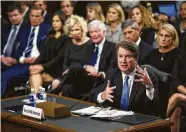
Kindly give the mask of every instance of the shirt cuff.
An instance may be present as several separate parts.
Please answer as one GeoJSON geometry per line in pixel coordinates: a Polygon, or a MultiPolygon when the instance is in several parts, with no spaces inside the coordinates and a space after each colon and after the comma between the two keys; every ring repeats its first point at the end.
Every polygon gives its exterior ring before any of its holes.
{"type": "Polygon", "coordinates": [[[152,86],[151,88],[146,86],[146,93],[147,97],[151,100],[153,100],[154,96],[154,87],[152,86]]]}
{"type": "Polygon", "coordinates": [[[22,55],[19,59],[19,63],[23,64],[24,62],[25,57],[23,56],[22,55]]]}
{"type": "Polygon", "coordinates": [[[102,103],[106,100],[102,100],[101,96],[103,92],[102,92],[98,94],[97,99],[98,104],[99,103],[102,103]]]}
{"type": "Polygon", "coordinates": [[[4,57],[3,53],[0,57],[0,58],[4,57]]]}
{"type": "Polygon", "coordinates": [[[106,76],[104,72],[99,72],[103,79],[105,79],[106,76]]]}

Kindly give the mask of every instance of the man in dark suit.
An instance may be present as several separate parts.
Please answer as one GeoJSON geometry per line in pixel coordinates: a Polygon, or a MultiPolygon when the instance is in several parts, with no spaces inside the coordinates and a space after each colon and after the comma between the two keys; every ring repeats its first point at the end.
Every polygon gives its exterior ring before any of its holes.
{"type": "Polygon", "coordinates": [[[142,64],[146,57],[150,54],[153,49],[153,47],[148,44],[145,43],[140,37],[140,28],[138,24],[138,23],[131,19],[129,19],[125,21],[122,24],[122,28],[124,36],[124,40],[129,41],[127,40],[131,41],[135,42],[135,43],[139,48],[139,53],[140,51],[139,58],[139,62],[137,63],[142,64]]]}
{"type": "Polygon", "coordinates": [[[1,71],[4,71],[9,67],[17,63],[17,60],[15,58],[15,54],[18,47],[17,39],[20,33],[21,29],[23,29],[24,25],[22,17],[21,8],[18,6],[14,4],[8,7],[8,11],[7,12],[9,20],[11,24],[11,25],[6,24],[2,25],[1,43],[1,71]]]}
{"type": "Polygon", "coordinates": [[[43,18],[44,17],[43,23],[48,24],[52,24],[52,15],[48,12],[47,11],[47,1],[41,0],[37,0],[33,2],[33,5],[37,7],[39,7],[44,10],[43,18]]]}
{"type": "Polygon", "coordinates": [[[95,82],[100,83],[104,80],[106,72],[111,69],[116,68],[116,55],[115,44],[110,42],[105,39],[105,33],[106,29],[104,23],[98,20],[93,20],[95,21],[90,22],[88,26],[88,32],[89,30],[90,37],[94,44],[94,50],[92,54],[92,58],[91,58],[89,63],[84,65],[82,68],[74,68],[70,69],[68,73],[67,72],[68,77],[64,79],[64,76],[62,79],[61,85],[60,85],[62,92],[63,96],[74,97],[78,97],[80,94],[89,92],[95,83],[95,82]],[[67,81],[66,80],[68,80],[68,84],[66,83],[67,81]],[[69,87],[69,85],[71,86],[73,87],[69,87]]]}
{"type": "Polygon", "coordinates": [[[117,50],[118,68],[120,69],[114,69],[109,72],[108,73],[105,80],[105,83],[101,86],[93,90],[92,91],[91,95],[92,95],[91,99],[96,103],[100,103],[124,110],[131,110],[135,112],[149,114],[156,114],[157,107],[158,103],[157,88],[157,80],[156,76],[148,74],[146,67],[144,70],[140,68],[137,64],[139,53],[138,48],[133,42],[123,41],[117,45],[117,50]]]}
{"type": "Polygon", "coordinates": [[[19,47],[17,51],[16,52],[16,57],[19,64],[16,64],[10,67],[4,72],[2,72],[1,81],[1,95],[3,96],[5,93],[8,86],[8,82],[13,79],[19,77],[28,78],[29,76],[29,65],[33,63],[39,55],[40,54],[39,50],[42,46],[40,45],[40,41],[45,38],[47,33],[48,33],[48,29],[51,27],[49,25],[41,24],[43,20],[43,13],[42,9],[36,7],[32,7],[30,14],[30,21],[31,25],[26,27],[21,31],[19,41],[19,47]]]}

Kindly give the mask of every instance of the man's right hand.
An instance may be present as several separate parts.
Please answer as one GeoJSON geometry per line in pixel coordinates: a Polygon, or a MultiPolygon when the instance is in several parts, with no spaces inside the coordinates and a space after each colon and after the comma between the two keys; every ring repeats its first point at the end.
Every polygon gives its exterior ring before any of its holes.
{"type": "Polygon", "coordinates": [[[110,100],[108,101],[113,102],[113,100],[114,96],[110,94],[114,93],[113,92],[113,91],[116,87],[117,86],[111,87],[110,86],[110,81],[108,80],[106,89],[105,90],[101,95],[101,99],[104,100],[110,100]]]}
{"type": "Polygon", "coordinates": [[[1,61],[4,65],[8,66],[12,66],[12,65],[17,63],[17,60],[11,57],[7,57],[3,56],[1,57],[1,61]]]}

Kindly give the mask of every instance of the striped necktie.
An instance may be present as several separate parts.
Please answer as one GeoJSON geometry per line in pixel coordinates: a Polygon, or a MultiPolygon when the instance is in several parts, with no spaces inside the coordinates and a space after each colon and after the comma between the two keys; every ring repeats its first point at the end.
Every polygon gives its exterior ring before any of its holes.
{"type": "Polygon", "coordinates": [[[31,31],[30,35],[27,46],[25,52],[25,57],[29,57],[33,46],[33,42],[35,34],[35,26],[32,30],[32,33],[31,31]]]}

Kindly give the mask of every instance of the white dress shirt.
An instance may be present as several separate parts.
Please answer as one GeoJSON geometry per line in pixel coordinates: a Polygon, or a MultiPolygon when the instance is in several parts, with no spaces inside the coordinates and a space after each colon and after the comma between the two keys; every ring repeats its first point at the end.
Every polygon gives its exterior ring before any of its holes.
{"type": "Polygon", "coordinates": [[[94,67],[97,71],[99,71],[99,67],[100,59],[103,48],[105,41],[105,37],[100,44],[95,44],[95,47],[99,47],[99,50],[97,59],[96,63],[94,67]]]}
{"type": "MultiPolygon", "coordinates": [[[[35,29],[34,33],[35,33],[33,41],[33,46],[31,52],[30,57],[34,57],[37,58],[40,54],[40,53],[37,46],[37,39],[39,30],[39,26],[36,26],[35,29]]],[[[22,56],[20,57],[19,61],[20,63],[24,63],[25,55],[25,51],[24,51],[22,56]]],[[[31,32],[34,27],[32,26],[30,31],[30,35],[31,35],[31,32]]],[[[27,46],[28,48],[28,44],[27,42],[27,46]]],[[[28,41],[30,37],[30,36],[29,36],[28,41]]]]}

